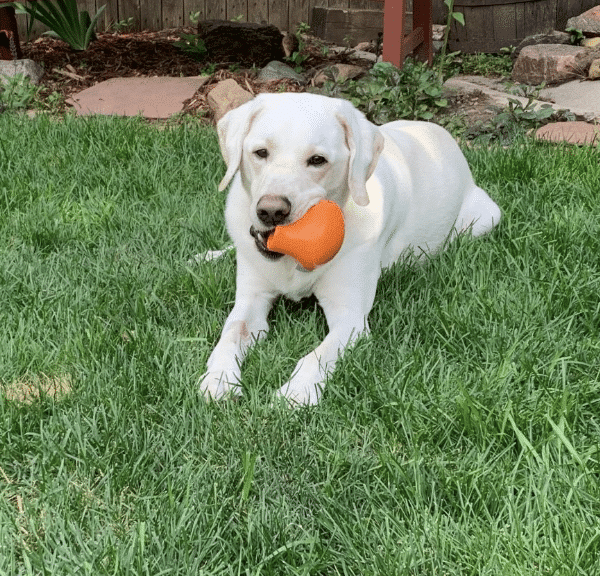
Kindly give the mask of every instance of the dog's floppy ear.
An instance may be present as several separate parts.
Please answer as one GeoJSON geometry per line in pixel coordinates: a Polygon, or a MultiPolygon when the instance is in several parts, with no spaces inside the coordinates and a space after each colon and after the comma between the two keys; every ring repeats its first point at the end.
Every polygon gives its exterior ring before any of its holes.
{"type": "Polygon", "coordinates": [[[259,96],[248,102],[226,113],[218,122],[217,127],[220,149],[227,166],[227,170],[217,189],[222,192],[228,185],[239,168],[241,161],[243,142],[249,131],[252,122],[260,110],[261,105],[259,96]]]}
{"type": "Polygon", "coordinates": [[[367,181],[374,171],[384,146],[384,139],[378,127],[367,120],[364,115],[347,101],[342,101],[341,106],[342,110],[338,112],[336,116],[344,130],[347,145],[350,151],[348,174],[348,184],[350,193],[355,203],[361,206],[366,206],[369,202],[366,186],[367,181]]]}

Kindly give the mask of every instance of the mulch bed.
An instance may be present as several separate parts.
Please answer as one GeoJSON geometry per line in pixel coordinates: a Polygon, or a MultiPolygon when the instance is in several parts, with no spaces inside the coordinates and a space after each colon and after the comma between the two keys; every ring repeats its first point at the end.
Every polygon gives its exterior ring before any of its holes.
{"type": "MultiPolygon", "coordinates": [[[[57,92],[66,98],[98,83],[113,78],[144,76],[168,76],[175,77],[200,75],[209,62],[197,62],[172,44],[180,39],[181,33],[194,34],[193,28],[180,28],[154,32],[147,31],[128,33],[99,33],[86,51],[74,51],[63,41],[43,36],[22,46],[24,58],[29,58],[43,65],[46,73],[41,82],[41,93],[42,99],[57,92]]],[[[199,89],[193,97],[185,103],[184,112],[196,114],[200,113],[209,118],[210,113],[205,96],[217,82],[227,78],[233,78],[243,87],[253,93],[287,91],[302,92],[305,88],[290,80],[284,80],[261,84],[255,80],[256,71],[245,69],[230,71],[228,65],[214,64],[215,72],[208,83],[199,89]]],[[[328,64],[348,63],[359,64],[347,54],[323,56],[321,47],[328,43],[309,39],[304,50],[311,55],[304,63],[305,70],[315,70],[328,64]]],[[[64,103],[63,111],[69,107],[64,103]]]]}

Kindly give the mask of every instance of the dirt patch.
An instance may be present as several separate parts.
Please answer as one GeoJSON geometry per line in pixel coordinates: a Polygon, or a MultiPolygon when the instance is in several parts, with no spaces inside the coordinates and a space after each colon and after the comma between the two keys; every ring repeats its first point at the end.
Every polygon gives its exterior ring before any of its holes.
{"type": "Polygon", "coordinates": [[[467,93],[458,93],[448,98],[449,104],[444,114],[451,116],[461,116],[469,126],[473,126],[484,123],[489,120],[498,113],[492,109],[494,103],[491,98],[481,91],[476,91],[467,93]]]}
{"type": "Polygon", "coordinates": [[[0,392],[6,399],[26,404],[30,404],[41,396],[45,395],[55,398],[59,398],[70,393],[72,389],[71,382],[71,377],[68,375],[61,375],[52,377],[44,375],[31,377],[5,384],[0,384],[0,392]]]}

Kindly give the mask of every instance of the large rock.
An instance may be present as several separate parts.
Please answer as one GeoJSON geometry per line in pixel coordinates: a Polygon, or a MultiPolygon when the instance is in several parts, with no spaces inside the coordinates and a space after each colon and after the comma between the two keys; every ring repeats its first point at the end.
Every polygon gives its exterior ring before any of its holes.
{"type": "Polygon", "coordinates": [[[551,31],[544,34],[537,34],[525,37],[517,46],[511,57],[515,60],[517,58],[523,48],[533,45],[548,44],[561,44],[565,45],[570,44],[570,34],[559,31],[551,31]]]}
{"type": "Polygon", "coordinates": [[[199,36],[204,42],[210,60],[216,62],[240,63],[242,67],[250,67],[254,65],[261,67],[273,60],[282,60],[285,56],[284,49],[282,43],[284,36],[275,25],[235,22],[220,20],[199,21],[198,28],[199,36]]]}
{"type": "Polygon", "coordinates": [[[559,84],[573,78],[582,77],[586,75],[592,61],[600,56],[598,50],[575,46],[542,44],[524,47],[515,63],[512,74],[513,81],[534,85],[544,82],[548,84],[559,84]]]}
{"type": "Polygon", "coordinates": [[[290,66],[278,61],[272,61],[260,71],[257,80],[262,83],[280,80],[286,78],[297,82],[302,85],[306,83],[304,76],[294,71],[290,66]]]}
{"type": "Polygon", "coordinates": [[[207,95],[207,100],[214,115],[215,124],[229,111],[240,106],[248,101],[253,99],[253,95],[240,87],[234,79],[228,79],[218,83],[207,95]]]}
{"type": "Polygon", "coordinates": [[[584,35],[591,36],[600,35],[600,5],[598,5],[585,12],[578,16],[571,18],[567,21],[567,28],[574,28],[582,31],[584,35]]]}
{"type": "Polygon", "coordinates": [[[21,59],[19,60],[0,60],[0,86],[7,84],[8,80],[3,77],[13,77],[18,74],[22,74],[24,77],[29,78],[32,83],[38,85],[44,74],[44,69],[34,61],[29,59],[21,59]]]}
{"type": "Polygon", "coordinates": [[[600,79],[600,58],[599,58],[592,61],[588,74],[589,79],[592,80],[596,80],[600,79]]]}
{"type": "Polygon", "coordinates": [[[322,86],[332,76],[335,81],[342,81],[348,79],[355,79],[365,74],[367,70],[363,67],[346,64],[337,64],[335,65],[326,67],[326,68],[318,72],[314,78],[312,83],[316,86],[322,86]]]}

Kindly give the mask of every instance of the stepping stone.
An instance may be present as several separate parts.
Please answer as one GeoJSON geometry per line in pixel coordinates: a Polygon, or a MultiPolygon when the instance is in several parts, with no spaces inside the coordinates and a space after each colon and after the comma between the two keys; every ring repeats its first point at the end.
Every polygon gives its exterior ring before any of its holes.
{"type": "Polygon", "coordinates": [[[114,78],[97,84],[69,98],[66,102],[74,107],[78,115],[87,115],[92,114],[134,116],[141,114],[148,118],[167,118],[176,113],[182,111],[184,101],[191,98],[198,89],[209,80],[210,76],[199,76],[197,77],[140,77],[114,78]]]}
{"type": "Polygon", "coordinates": [[[571,144],[582,145],[588,144],[597,146],[600,141],[600,126],[595,125],[580,121],[572,122],[560,122],[548,124],[537,130],[536,135],[536,139],[546,140],[552,142],[566,142],[571,144]]]}

